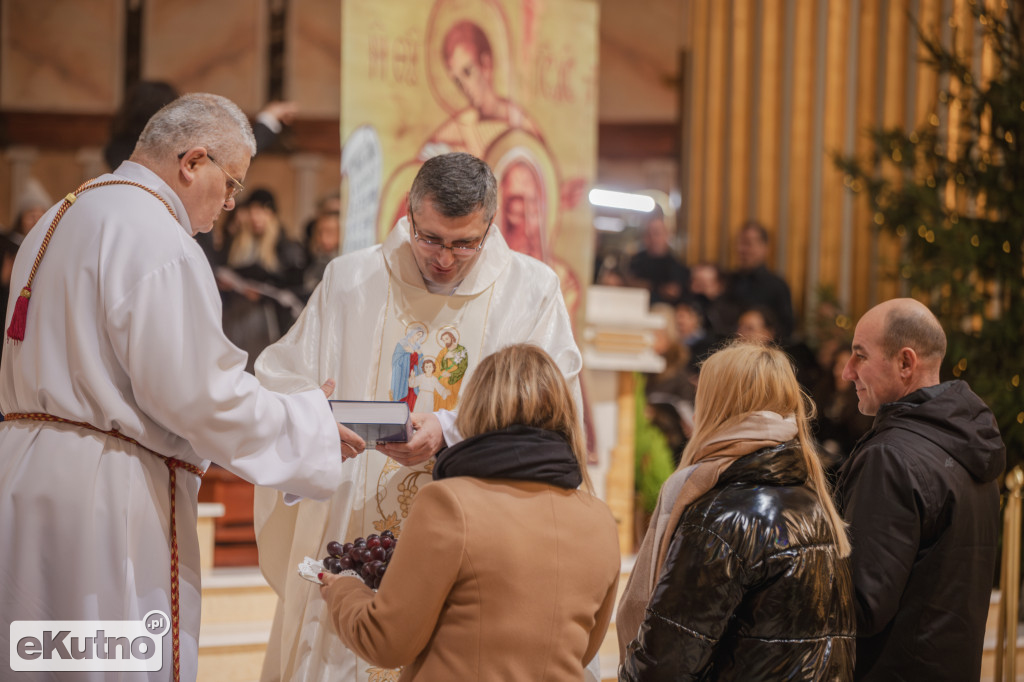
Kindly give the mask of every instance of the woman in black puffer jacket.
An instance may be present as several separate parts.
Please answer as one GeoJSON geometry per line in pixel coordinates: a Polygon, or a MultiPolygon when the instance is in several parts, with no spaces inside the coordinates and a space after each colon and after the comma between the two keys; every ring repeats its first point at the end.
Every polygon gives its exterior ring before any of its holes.
{"type": "Polygon", "coordinates": [[[679,470],[666,482],[619,608],[617,624],[623,657],[619,680],[852,680],[855,630],[852,586],[846,559],[851,548],[843,524],[832,503],[807,424],[809,410],[786,355],[776,348],[741,342],[715,353],[703,365],[696,397],[694,434],[683,455],[679,470]]]}

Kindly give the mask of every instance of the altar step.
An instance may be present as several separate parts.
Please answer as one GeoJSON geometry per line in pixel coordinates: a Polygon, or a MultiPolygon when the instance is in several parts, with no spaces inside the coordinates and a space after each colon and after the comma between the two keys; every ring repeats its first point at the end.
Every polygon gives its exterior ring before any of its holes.
{"type": "Polygon", "coordinates": [[[199,643],[198,682],[255,682],[259,679],[277,600],[276,595],[266,582],[256,567],[243,568],[214,568],[203,575],[201,625],[199,643]]]}

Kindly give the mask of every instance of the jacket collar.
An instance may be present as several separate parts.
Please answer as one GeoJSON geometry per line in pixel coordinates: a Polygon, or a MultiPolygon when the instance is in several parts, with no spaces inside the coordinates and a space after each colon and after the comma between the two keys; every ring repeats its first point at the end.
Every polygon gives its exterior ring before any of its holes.
{"type": "Polygon", "coordinates": [[[531,427],[515,425],[502,430],[484,433],[469,438],[439,453],[433,471],[434,480],[460,476],[540,482],[574,490],[583,482],[577,461],[568,443],[561,435],[551,431],[531,427]]]}
{"type": "Polygon", "coordinates": [[[802,485],[806,482],[808,474],[799,442],[794,439],[785,443],[761,449],[738,459],[719,476],[718,485],[720,486],[732,483],[755,483],[780,486],[802,485]]]}

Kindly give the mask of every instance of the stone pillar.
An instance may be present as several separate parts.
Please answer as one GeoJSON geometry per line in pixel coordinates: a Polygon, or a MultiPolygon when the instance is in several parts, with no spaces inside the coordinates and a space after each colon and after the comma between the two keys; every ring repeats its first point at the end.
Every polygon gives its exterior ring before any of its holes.
{"type": "Polygon", "coordinates": [[[84,182],[104,174],[108,172],[101,148],[95,147],[82,147],[76,154],[75,159],[81,169],[81,181],[84,182]]]}
{"type": "Polygon", "coordinates": [[[33,165],[38,155],[38,148],[23,146],[12,146],[7,149],[5,156],[10,166],[10,181],[11,215],[7,217],[12,227],[16,216],[18,203],[26,184],[31,176],[33,165]]]}
{"type": "Polygon", "coordinates": [[[319,172],[323,159],[322,155],[314,153],[298,153],[291,156],[289,160],[295,170],[294,177],[294,214],[290,222],[294,226],[301,241],[305,242],[306,236],[302,231],[305,224],[315,213],[317,200],[317,189],[319,185],[319,172]]]}

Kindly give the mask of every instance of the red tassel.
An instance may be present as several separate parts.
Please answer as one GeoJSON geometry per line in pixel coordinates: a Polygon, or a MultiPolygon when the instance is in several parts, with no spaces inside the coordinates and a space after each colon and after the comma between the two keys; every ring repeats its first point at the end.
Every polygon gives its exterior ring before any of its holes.
{"type": "Polygon", "coordinates": [[[31,288],[26,286],[21,291],[15,306],[10,325],[7,331],[8,338],[18,341],[23,341],[25,333],[29,300],[31,293],[31,288]]]}

